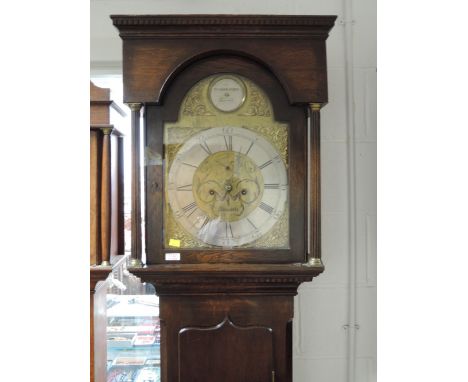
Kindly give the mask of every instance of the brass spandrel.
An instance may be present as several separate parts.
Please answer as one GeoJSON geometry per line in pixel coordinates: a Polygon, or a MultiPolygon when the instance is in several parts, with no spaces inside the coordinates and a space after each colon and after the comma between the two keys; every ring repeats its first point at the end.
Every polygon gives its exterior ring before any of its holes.
{"type": "Polygon", "coordinates": [[[249,95],[249,99],[247,104],[243,111],[239,114],[245,116],[260,116],[271,117],[272,114],[271,109],[269,102],[261,90],[256,86],[249,81],[247,84],[249,95]]]}
{"type": "Polygon", "coordinates": [[[213,116],[217,114],[209,109],[212,109],[208,105],[206,101],[205,90],[205,81],[201,81],[190,90],[183,102],[182,115],[187,116],[213,116]]]}
{"type": "Polygon", "coordinates": [[[259,238],[255,243],[255,247],[260,248],[287,248],[289,241],[289,212],[286,208],[285,210],[280,218],[273,228],[266,234],[259,238]]]}

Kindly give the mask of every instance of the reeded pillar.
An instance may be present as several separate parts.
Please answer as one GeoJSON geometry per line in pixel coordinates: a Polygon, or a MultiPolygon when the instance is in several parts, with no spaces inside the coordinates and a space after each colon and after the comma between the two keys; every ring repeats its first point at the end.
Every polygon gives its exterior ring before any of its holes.
{"type": "Polygon", "coordinates": [[[142,105],[141,103],[128,103],[128,105],[131,110],[131,144],[132,148],[131,161],[131,216],[131,250],[130,267],[141,267],[142,265],[141,257],[142,253],[141,206],[140,153],[140,113],[142,105]]]}
{"type": "Polygon", "coordinates": [[[309,230],[308,251],[309,255],[308,264],[312,266],[323,266],[321,259],[321,201],[320,178],[320,115],[321,103],[311,103],[309,106],[309,120],[308,143],[308,166],[309,170],[308,179],[308,191],[309,195],[308,212],[309,230]]]}
{"type": "Polygon", "coordinates": [[[101,256],[102,260],[101,265],[108,266],[110,265],[111,235],[111,225],[112,213],[111,209],[112,207],[111,203],[112,199],[111,190],[111,136],[113,128],[111,127],[102,128],[103,136],[101,178],[101,256]]]}
{"type": "Polygon", "coordinates": [[[117,168],[118,200],[118,208],[117,213],[118,219],[117,223],[118,227],[117,248],[117,253],[122,256],[125,252],[124,227],[125,223],[124,214],[124,154],[123,156],[124,148],[124,140],[122,135],[117,138],[118,162],[117,168]]]}

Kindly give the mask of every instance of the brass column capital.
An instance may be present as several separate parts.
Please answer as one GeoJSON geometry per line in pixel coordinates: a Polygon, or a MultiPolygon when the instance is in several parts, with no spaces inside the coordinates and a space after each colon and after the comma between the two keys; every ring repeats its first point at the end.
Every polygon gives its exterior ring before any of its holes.
{"type": "Polygon", "coordinates": [[[113,127],[106,127],[101,129],[104,135],[110,135],[112,133],[113,129],[113,127]]]}
{"type": "Polygon", "coordinates": [[[320,103],[310,103],[309,106],[312,112],[316,112],[321,110],[322,104],[320,103]]]}
{"type": "Polygon", "coordinates": [[[140,111],[141,107],[142,107],[142,103],[127,103],[127,106],[130,108],[132,112],[133,112],[137,111],[136,112],[140,111]]]}

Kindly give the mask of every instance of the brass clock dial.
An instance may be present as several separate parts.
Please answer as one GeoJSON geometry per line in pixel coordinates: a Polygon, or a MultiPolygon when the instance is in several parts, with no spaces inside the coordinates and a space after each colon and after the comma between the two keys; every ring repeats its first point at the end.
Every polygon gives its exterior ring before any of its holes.
{"type": "Polygon", "coordinates": [[[265,92],[252,81],[242,76],[229,73],[208,76],[194,84],[187,92],[180,106],[178,121],[165,122],[164,129],[165,194],[164,215],[164,240],[166,248],[196,249],[216,247],[235,248],[289,248],[288,165],[288,124],[275,120],[271,103],[265,92]]]}
{"type": "Polygon", "coordinates": [[[212,245],[226,247],[237,247],[252,242],[269,232],[285,211],[287,198],[287,175],[285,166],[278,152],[264,137],[246,128],[233,126],[208,128],[193,136],[184,143],[176,155],[168,174],[167,194],[170,207],[177,222],[188,232],[203,242],[212,245]]]}

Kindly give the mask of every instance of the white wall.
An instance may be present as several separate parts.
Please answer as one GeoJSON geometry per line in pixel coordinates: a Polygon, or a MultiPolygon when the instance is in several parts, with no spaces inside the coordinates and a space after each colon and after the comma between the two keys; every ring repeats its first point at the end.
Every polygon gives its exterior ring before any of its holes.
{"type": "Polygon", "coordinates": [[[220,13],[243,14],[320,14],[339,15],[327,41],[329,84],[329,103],[322,111],[322,254],[326,272],[311,283],[303,284],[296,299],[294,327],[294,382],[376,382],[376,2],[372,0],[271,0],[262,2],[249,0],[218,1],[162,0],[91,0],[91,74],[119,73],[121,68],[121,41],[109,18],[110,14],[220,13]]]}

